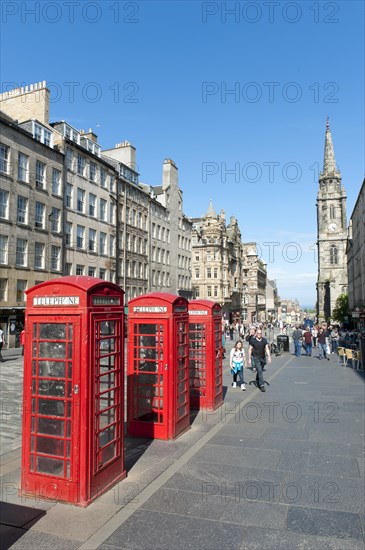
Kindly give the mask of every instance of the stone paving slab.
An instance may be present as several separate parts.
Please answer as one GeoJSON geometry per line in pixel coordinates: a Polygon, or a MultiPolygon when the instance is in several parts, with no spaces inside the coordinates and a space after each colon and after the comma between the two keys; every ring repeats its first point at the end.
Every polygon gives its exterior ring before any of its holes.
{"type": "Polygon", "coordinates": [[[195,550],[199,549],[206,550],[225,548],[240,548],[244,539],[244,527],[235,524],[163,513],[155,511],[139,510],[134,513],[133,518],[130,518],[120,527],[101,545],[99,549],[111,548],[140,550],[142,548],[165,550],[195,550]]]}
{"type": "Polygon", "coordinates": [[[287,526],[288,530],[297,532],[323,536],[332,536],[343,539],[354,539],[363,540],[361,524],[359,515],[348,512],[332,511],[309,508],[303,508],[291,506],[288,511],[287,526]]]}

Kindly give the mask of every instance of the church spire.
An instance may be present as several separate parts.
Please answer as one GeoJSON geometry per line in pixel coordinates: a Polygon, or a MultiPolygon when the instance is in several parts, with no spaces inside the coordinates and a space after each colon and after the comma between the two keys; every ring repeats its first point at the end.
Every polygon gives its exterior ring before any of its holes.
{"type": "Polygon", "coordinates": [[[336,164],[333,144],[331,132],[329,124],[329,119],[327,116],[326,127],[325,143],[324,156],[323,175],[328,175],[333,174],[336,172],[340,172],[336,168],[336,164]]]}
{"type": "Polygon", "coordinates": [[[214,209],[212,199],[210,199],[210,203],[206,214],[206,217],[215,218],[217,217],[217,215],[214,209]]]}

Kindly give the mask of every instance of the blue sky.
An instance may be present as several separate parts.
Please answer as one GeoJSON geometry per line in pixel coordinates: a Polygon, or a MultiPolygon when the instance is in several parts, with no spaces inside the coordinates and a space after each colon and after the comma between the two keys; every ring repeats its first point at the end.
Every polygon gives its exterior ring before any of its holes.
{"type": "Polygon", "coordinates": [[[281,298],[298,298],[302,304],[315,304],[316,258],[316,202],[318,169],[322,169],[326,116],[330,118],[336,158],[347,194],[347,211],[350,216],[361,186],[364,170],[364,28],[364,4],[360,1],[233,2],[165,1],[161,2],[89,1],[18,2],[2,0],[1,72],[2,90],[46,79],[52,93],[50,121],[63,119],[82,129],[94,128],[102,148],[109,148],[126,139],[137,148],[137,160],[141,181],[155,185],[160,183],[163,159],[172,158],[179,168],[179,181],[184,193],[184,212],[192,218],[204,214],[211,198],[217,212],[224,208],[228,221],[231,214],[237,217],[244,241],[256,241],[268,266],[268,276],[276,280],[281,298]]]}

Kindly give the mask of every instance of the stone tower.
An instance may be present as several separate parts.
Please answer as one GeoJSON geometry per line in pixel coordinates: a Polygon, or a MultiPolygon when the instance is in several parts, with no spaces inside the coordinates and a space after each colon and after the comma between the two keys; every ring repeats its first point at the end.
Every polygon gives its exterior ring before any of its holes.
{"type": "Polygon", "coordinates": [[[323,171],[319,176],[319,188],[317,196],[317,235],[318,257],[317,302],[317,313],[319,321],[330,319],[337,299],[340,294],[347,293],[347,267],[346,252],[347,232],[346,209],[346,193],[344,188],[341,184],[341,174],[336,164],[332,139],[328,118],[326,128],[323,171]]]}

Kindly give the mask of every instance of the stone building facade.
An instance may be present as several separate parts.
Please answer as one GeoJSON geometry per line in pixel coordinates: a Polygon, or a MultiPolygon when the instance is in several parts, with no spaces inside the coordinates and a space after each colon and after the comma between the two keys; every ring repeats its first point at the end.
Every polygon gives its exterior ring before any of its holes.
{"type": "Polygon", "coordinates": [[[192,256],[192,273],[194,290],[196,297],[216,301],[222,305],[225,320],[231,322],[239,321],[246,325],[258,321],[264,321],[266,317],[266,300],[265,296],[266,280],[266,265],[258,257],[255,243],[243,243],[241,233],[236,218],[232,216],[227,226],[224,210],[217,216],[211,201],[206,214],[201,218],[193,219],[192,256]]]}
{"type": "Polygon", "coordinates": [[[347,256],[348,284],[348,296],[349,310],[354,326],[359,330],[365,330],[365,180],[364,180],[350,219],[348,231],[347,256]]]}
{"type": "Polygon", "coordinates": [[[101,149],[97,141],[97,137],[91,130],[87,133],[79,131],[64,121],[53,123],[55,146],[62,152],[64,160],[64,224],[63,228],[64,238],[64,257],[63,274],[68,275],[84,275],[96,277],[116,283],[116,269],[114,260],[116,249],[116,211],[115,198],[117,179],[114,169],[101,156],[101,149]]]}
{"type": "Polygon", "coordinates": [[[346,193],[341,181],[341,174],[336,165],[332,137],[328,121],[327,119],[326,130],[323,171],[319,177],[319,188],[317,196],[317,235],[318,257],[317,302],[317,316],[319,322],[331,319],[331,315],[339,295],[346,293],[348,284],[347,275],[347,262],[346,255],[347,233],[346,210],[346,193]]]}
{"type": "Polygon", "coordinates": [[[22,124],[16,124],[15,120],[0,112],[0,267],[0,326],[4,330],[6,341],[11,348],[19,342],[19,335],[24,323],[25,291],[38,283],[60,276],[62,272],[62,238],[63,216],[62,180],[63,168],[63,155],[54,148],[53,129],[37,120],[22,124]]]}
{"type": "Polygon", "coordinates": [[[190,300],[193,296],[191,270],[191,246],[192,222],[183,214],[183,194],[178,181],[178,169],[174,161],[170,159],[166,159],[163,164],[162,179],[162,185],[158,186],[142,185],[150,197],[150,212],[149,216],[150,224],[149,230],[150,240],[150,291],[166,291],[183,296],[190,300]]]}

